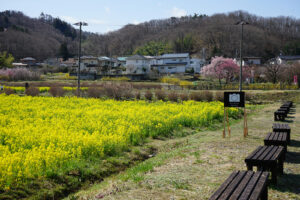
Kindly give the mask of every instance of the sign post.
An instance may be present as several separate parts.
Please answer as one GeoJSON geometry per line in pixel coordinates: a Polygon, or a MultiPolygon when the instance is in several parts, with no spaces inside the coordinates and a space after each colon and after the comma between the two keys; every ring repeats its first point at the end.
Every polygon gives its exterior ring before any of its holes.
{"type": "Polygon", "coordinates": [[[226,112],[226,107],[243,107],[244,109],[244,136],[245,138],[248,134],[247,118],[245,104],[245,92],[224,92],[224,123],[223,137],[226,137],[225,124],[225,115],[226,117],[227,124],[228,126],[228,132],[229,138],[231,134],[230,131],[229,120],[228,116],[228,112],[226,112]]]}

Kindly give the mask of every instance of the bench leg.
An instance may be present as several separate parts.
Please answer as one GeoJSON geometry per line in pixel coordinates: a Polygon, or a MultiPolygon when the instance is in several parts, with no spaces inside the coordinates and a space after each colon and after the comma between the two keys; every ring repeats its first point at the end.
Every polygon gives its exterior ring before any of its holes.
{"type": "Polygon", "coordinates": [[[278,170],[279,174],[283,175],[283,158],[281,158],[280,160],[279,158],[278,166],[278,170]]]}
{"type": "Polygon", "coordinates": [[[274,121],[278,121],[277,116],[278,115],[274,114],[274,121]]]}
{"type": "Polygon", "coordinates": [[[252,165],[247,163],[246,166],[247,164],[247,170],[252,171],[253,171],[253,166],[252,165]]]}
{"type": "Polygon", "coordinates": [[[287,132],[287,141],[289,145],[290,143],[290,132],[287,132]]]}
{"type": "Polygon", "coordinates": [[[266,186],[261,195],[261,198],[259,199],[264,200],[268,200],[268,187],[266,186]]]}
{"type": "Polygon", "coordinates": [[[275,185],[277,185],[277,166],[276,166],[272,168],[271,169],[271,182],[275,185]]]}

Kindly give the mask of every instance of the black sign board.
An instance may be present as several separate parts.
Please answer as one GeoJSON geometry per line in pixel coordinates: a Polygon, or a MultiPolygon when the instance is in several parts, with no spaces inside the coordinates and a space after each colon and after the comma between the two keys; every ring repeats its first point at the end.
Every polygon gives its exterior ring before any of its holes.
{"type": "Polygon", "coordinates": [[[224,107],[245,107],[245,92],[224,92],[224,107]]]}

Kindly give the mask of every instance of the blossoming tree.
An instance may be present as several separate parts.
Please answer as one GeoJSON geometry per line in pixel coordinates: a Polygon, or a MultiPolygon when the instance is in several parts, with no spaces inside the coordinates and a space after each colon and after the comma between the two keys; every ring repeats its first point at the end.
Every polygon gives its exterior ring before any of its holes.
{"type": "MultiPolygon", "coordinates": [[[[219,84],[221,85],[221,80],[225,78],[226,84],[230,82],[236,77],[239,75],[239,66],[230,58],[219,57],[215,57],[213,58],[212,59],[211,64],[207,65],[202,68],[202,74],[207,77],[216,78],[219,80],[219,84]]],[[[244,79],[250,76],[250,69],[244,65],[243,70],[243,79],[244,79]]]]}

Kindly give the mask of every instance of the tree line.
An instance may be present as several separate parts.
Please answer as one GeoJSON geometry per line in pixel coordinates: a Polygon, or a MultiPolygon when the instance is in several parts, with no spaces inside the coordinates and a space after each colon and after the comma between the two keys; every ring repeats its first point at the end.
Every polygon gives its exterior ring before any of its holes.
{"type": "MultiPolygon", "coordinates": [[[[179,18],[173,17],[166,19],[148,21],[137,25],[129,24],[116,31],[102,34],[83,32],[83,54],[87,55],[126,56],[137,53],[146,55],[159,55],[165,53],[177,53],[186,52],[198,57],[204,57],[208,59],[215,56],[233,57],[239,57],[239,48],[241,32],[239,26],[235,25],[237,21],[244,20],[250,24],[244,27],[244,42],[243,55],[248,56],[259,56],[266,60],[280,54],[289,55],[300,55],[300,20],[294,18],[281,16],[279,17],[261,17],[242,11],[237,11],[223,14],[217,14],[210,16],[203,14],[196,14],[179,18]]],[[[28,56],[34,57],[38,59],[42,59],[57,56],[67,57],[77,55],[78,43],[78,30],[62,20],[43,13],[37,18],[31,18],[25,15],[21,12],[13,11],[5,11],[0,13],[0,52],[6,51],[11,54],[17,59],[28,56]]]]}

